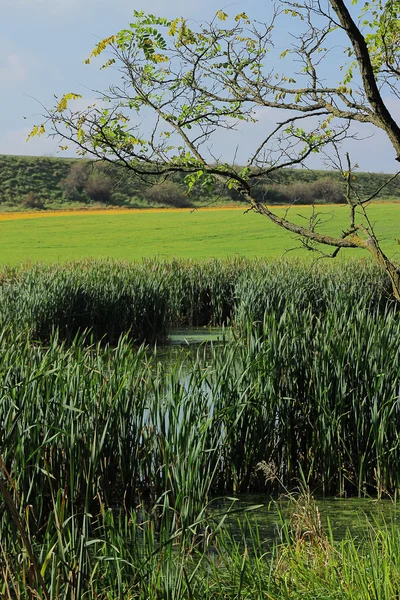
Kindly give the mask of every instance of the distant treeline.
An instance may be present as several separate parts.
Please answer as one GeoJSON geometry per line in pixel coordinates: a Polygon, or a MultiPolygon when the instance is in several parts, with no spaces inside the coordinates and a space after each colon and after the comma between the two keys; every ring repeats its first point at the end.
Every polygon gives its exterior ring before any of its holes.
{"type": "MultiPolygon", "coordinates": [[[[82,204],[122,205],[136,207],[157,206],[188,207],[213,202],[221,204],[241,202],[241,196],[218,182],[211,191],[201,187],[196,188],[188,195],[183,175],[177,174],[165,181],[146,182],[127,170],[112,164],[95,162],[87,159],[73,159],[46,157],[31,157],[0,155],[0,203],[4,208],[27,209],[61,208],[65,205],[82,204]]],[[[323,203],[344,203],[345,183],[340,173],[333,171],[313,171],[302,169],[285,169],[274,174],[272,178],[260,178],[253,188],[253,195],[269,204],[286,204],[296,202],[300,204],[323,203]]],[[[376,173],[358,173],[354,181],[361,197],[365,198],[373,194],[391,178],[390,174],[376,173]]],[[[379,194],[378,199],[394,200],[400,198],[400,178],[388,184],[379,194]]]]}

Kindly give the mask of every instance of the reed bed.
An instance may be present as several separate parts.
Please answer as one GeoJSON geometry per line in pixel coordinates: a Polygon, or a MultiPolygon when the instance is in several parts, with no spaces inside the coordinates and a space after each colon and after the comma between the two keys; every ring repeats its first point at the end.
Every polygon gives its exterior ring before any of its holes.
{"type": "Polygon", "coordinates": [[[385,310],[390,301],[390,283],[380,270],[367,262],[332,265],[320,262],[314,266],[300,262],[269,261],[233,258],[222,261],[145,260],[139,263],[91,260],[65,265],[38,265],[4,269],[0,276],[0,324],[12,323],[20,329],[28,328],[38,340],[47,341],[56,330],[60,338],[71,341],[77,333],[90,329],[94,339],[115,343],[123,333],[140,342],[165,341],[169,328],[184,325],[194,326],[240,324],[262,322],[264,313],[281,311],[287,304],[296,301],[298,310],[311,306],[314,313],[322,313],[332,309],[337,305],[349,312],[356,305],[385,310]]]}
{"type": "Polygon", "coordinates": [[[98,598],[288,598],[302,595],[306,598],[385,598],[399,590],[400,568],[393,549],[400,546],[398,531],[380,531],[363,546],[350,539],[335,551],[329,536],[321,546],[299,545],[291,531],[281,545],[265,545],[255,529],[238,541],[225,527],[226,517],[210,510],[216,497],[251,491],[278,493],[295,485],[300,478],[326,495],[369,494],[396,498],[400,487],[399,389],[400,375],[400,313],[388,295],[388,281],[370,265],[346,265],[336,268],[254,262],[237,259],[225,262],[194,263],[149,261],[134,265],[107,262],[10,270],[2,274],[0,297],[0,472],[0,597],[98,598]],[[235,338],[229,344],[205,346],[183,364],[165,365],[156,350],[134,342],[165,337],[172,323],[232,323],[235,338]],[[384,573],[377,572],[379,560],[388,566],[384,573]]]}
{"type": "Polygon", "coordinates": [[[263,334],[256,332],[224,346],[213,346],[200,351],[192,363],[170,369],[143,348],[137,349],[125,338],[114,347],[103,347],[78,338],[68,345],[54,337],[47,346],[33,345],[27,334],[3,331],[0,350],[0,381],[3,395],[0,407],[0,435],[3,459],[16,484],[23,504],[35,506],[35,518],[39,524],[51,505],[52,487],[61,490],[68,488],[70,501],[80,508],[88,494],[97,509],[100,502],[108,506],[135,506],[143,501],[153,507],[164,493],[176,515],[177,525],[194,519],[213,494],[275,489],[279,481],[289,484],[304,472],[311,485],[319,486],[325,494],[363,493],[395,494],[400,487],[399,403],[400,359],[400,318],[395,312],[378,315],[356,312],[351,323],[346,315],[327,313],[323,319],[314,316],[310,309],[299,313],[294,306],[277,317],[266,315],[263,334]],[[260,463],[268,464],[273,474],[267,486],[257,468],[260,463]]]}
{"type": "Polygon", "coordinates": [[[122,273],[119,264],[93,261],[76,264],[65,269],[59,266],[35,266],[19,270],[11,270],[3,274],[0,292],[0,318],[4,324],[12,323],[20,329],[28,328],[38,340],[47,341],[56,330],[61,338],[71,341],[80,332],[90,329],[93,338],[115,343],[122,334],[129,333],[133,339],[152,342],[165,339],[166,332],[169,294],[167,286],[168,282],[159,277],[149,277],[145,268],[126,265],[122,273]]]}
{"type": "Polygon", "coordinates": [[[156,353],[132,345],[132,338],[156,338],[156,330],[166,332],[167,320],[183,312],[177,304],[183,290],[191,289],[193,299],[201,285],[193,293],[202,265],[189,265],[190,277],[176,277],[181,286],[152,309],[151,301],[170,284],[181,264],[149,263],[133,268],[137,305],[132,309],[123,302],[125,288],[118,287],[118,271],[110,273],[106,262],[95,271],[74,269],[70,272],[46,269],[9,273],[2,288],[3,321],[19,307],[22,316],[18,325],[3,326],[0,348],[0,383],[6,392],[0,405],[0,439],[6,439],[14,417],[18,415],[12,438],[18,446],[2,447],[4,457],[12,456],[14,479],[23,479],[23,499],[29,504],[36,489],[42,489],[42,502],[49,498],[46,464],[60,489],[73,488],[78,503],[83,501],[88,474],[81,469],[74,476],[72,486],[67,479],[70,465],[86,465],[100,486],[90,492],[94,499],[99,492],[106,505],[136,504],[145,496],[153,504],[167,489],[178,520],[182,518],[178,504],[196,495],[201,509],[210,494],[265,489],[256,465],[267,462],[274,474],[269,485],[296,480],[302,472],[326,494],[377,492],[395,494],[400,486],[399,453],[400,311],[385,295],[385,282],[377,280],[373,270],[364,272],[364,280],[354,281],[354,268],[348,268],[339,284],[329,271],[306,278],[306,271],[291,269],[281,278],[282,268],[268,264],[263,275],[256,264],[245,282],[241,269],[247,264],[231,262],[220,282],[217,263],[207,264],[208,273],[221,283],[211,295],[214,315],[221,314],[227,286],[238,272],[238,283],[229,290],[235,304],[231,312],[236,338],[232,343],[202,348],[189,365],[164,366],[156,353]],[[90,296],[92,313],[84,312],[81,328],[70,317],[77,318],[76,305],[68,307],[68,301],[84,280],[84,297],[90,296]],[[202,482],[203,490],[190,491],[189,475],[202,482]],[[35,311],[35,327],[29,327],[24,319],[35,311]],[[92,443],[101,452],[92,465],[92,443]],[[46,463],[36,465],[42,445],[46,463]],[[102,304],[112,289],[116,290],[107,307],[102,304]],[[134,336],[128,314],[136,318],[134,336]],[[89,333],[81,333],[90,323],[94,323],[89,333]],[[105,333],[114,344],[104,343],[105,333]]]}

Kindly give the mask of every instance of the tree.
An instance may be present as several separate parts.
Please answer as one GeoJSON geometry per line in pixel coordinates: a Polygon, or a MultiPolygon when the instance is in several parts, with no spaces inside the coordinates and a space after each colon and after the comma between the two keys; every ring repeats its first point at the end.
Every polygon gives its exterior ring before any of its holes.
{"type": "Polygon", "coordinates": [[[400,301],[400,275],[398,269],[384,254],[367,215],[366,206],[370,198],[360,198],[355,188],[350,157],[343,166],[337,146],[349,135],[351,123],[370,123],[384,131],[393,146],[396,160],[400,161],[400,129],[384,100],[385,92],[399,96],[397,87],[400,75],[400,0],[370,0],[361,6],[361,23],[357,24],[353,13],[343,0],[302,0],[298,2],[281,2],[271,13],[267,24],[252,22],[244,12],[231,19],[219,10],[212,22],[192,29],[183,18],[170,20],[138,12],[129,27],[97,44],[86,63],[107,51],[110,57],[101,68],[116,67],[120,80],[100,96],[100,102],[83,110],[73,111],[67,106],[78,94],[65,94],[45,116],[45,122],[33,129],[32,135],[40,134],[50,127],[51,134],[74,143],[82,154],[88,154],[131,170],[151,183],[157,177],[167,178],[177,172],[183,172],[190,191],[195,186],[213,186],[217,180],[237,191],[255,212],[266,217],[276,225],[300,236],[311,251],[331,245],[333,257],[343,248],[362,248],[369,251],[390,276],[395,297],[400,301]],[[312,153],[324,151],[331,146],[336,153],[336,162],[346,180],[349,226],[339,237],[328,236],[315,227],[321,221],[313,217],[307,226],[276,215],[253,191],[261,178],[272,177],[278,169],[303,164],[312,153]],[[242,168],[219,160],[211,154],[210,146],[217,132],[234,129],[240,122],[256,123],[258,110],[275,109],[278,115],[275,127],[266,132],[242,168]],[[294,19],[292,43],[277,57],[273,45],[274,26],[284,18],[294,19]],[[345,52],[337,74],[323,68],[333,49],[344,42],[345,52]],[[283,74],[270,64],[285,64],[283,74]],[[146,130],[142,123],[151,120],[153,126],[146,130]],[[300,61],[301,72],[295,71],[300,61]]]}
{"type": "Polygon", "coordinates": [[[111,199],[111,194],[113,187],[113,179],[107,174],[104,163],[93,163],[90,161],[77,161],[71,164],[70,170],[66,178],[61,181],[61,185],[68,200],[75,200],[80,201],[89,199],[100,202],[109,203],[111,199]]]}
{"type": "Polygon", "coordinates": [[[31,209],[44,210],[45,208],[43,201],[33,192],[30,192],[24,196],[21,202],[21,205],[25,208],[31,209]]]}
{"type": "Polygon", "coordinates": [[[68,200],[76,200],[81,201],[83,197],[84,189],[88,176],[87,164],[82,161],[76,161],[71,164],[69,173],[66,178],[61,181],[61,186],[68,200]]]}
{"type": "Polygon", "coordinates": [[[113,187],[113,180],[104,171],[99,165],[95,165],[89,174],[84,186],[84,191],[90,199],[98,202],[109,203],[111,199],[111,195],[113,187]]]}

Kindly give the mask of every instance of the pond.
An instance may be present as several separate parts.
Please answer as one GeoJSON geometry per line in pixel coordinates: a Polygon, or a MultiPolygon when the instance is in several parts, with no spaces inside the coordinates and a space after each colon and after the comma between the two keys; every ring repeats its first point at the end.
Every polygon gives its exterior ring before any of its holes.
{"type": "Polygon", "coordinates": [[[228,328],[218,327],[192,327],[190,328],[177,328],[171,329],[168,339],[170,345],[177,346],[195,346],[202,343],[215,342],[219,342],[223,343],[229,339],[230,331],[228,328]]]}
{"type": "MultiPolygon", "coordinates": [[[[387,499],[378,501],[373,498],[352,498],[317,497],[316,502],[321,518],[322,525],[326,533],[331,532],[335,540],[343,539],[348,532],[357,537],[365,536],[367,529],[367,523],[380,526],[384,524],[388,526],[400,524],[400,506],[387,499]]],[[[240,531],[247,519],[253,524],[257,524],[261,538],[265,540],[279,539],[283,521],[288,520],[293,506],[286,497],[272,498],[265,494],[256,494],[242,494],[232,499],[215,498],[211,503],[211,512],[217,520],[231,508],[232,512],[227,521],[233,536],[237,537],[241,535],[240,531]]],[[[229,343],[232,336],[229,328],[211,327],[172,328],[167,345],[157,347],[157,358],[164,364],[173,366],[178,364],[184,367],[180,370],[185,383],[185,362],[188,366],[202,344],[206,350],[208,342],[214,345],[229,343]]]]}
{"type": "MultiPolygon", "coordinates": [[[[157,361],[169,366],[174,367],[178,365],[183,368],[181,373],[186,373],[185,364],[189,365],[191,359],[195,358],[201,345],[205,350],[209,344],[217,345],[227,343],[232,336],[229,328],[219,327],[188,327],[186,328],[171,328],[168,337],[167,344],[156,345],[156,351],[157,361]]],[[[152,353],[155,349],[151,345],[148,350],[152,353]]]]}
{"type": "MultiPolygon", "coordinates": [[[[315,502],[320,514],[323,531],[329,536],[331,532],[335,541],[341,540],[349,533],[354,537],[364,538],[368,530],[368,525],[380,528],[385,525],[389,528],[393,526],[400,527],[400,505],[386,499],[378,501],[370,498],[328,498],[316,497],[315,502]]],[[[216,519],[230,508],[234,511],[228,519],[232,535],[236,538],[240,536],[242,527],[246,530],[244,523],[256,524],[262,540],[276,540],[281,538],[282,521],[287,522],[294,508],[293,504],[287,498],[272,498],[263,494],[242,494],[236,498],[235,503],[228,499],[216,500],[213,510],[216,519]],[[253,511],[251,507],[257,507],[253,511]]]]}

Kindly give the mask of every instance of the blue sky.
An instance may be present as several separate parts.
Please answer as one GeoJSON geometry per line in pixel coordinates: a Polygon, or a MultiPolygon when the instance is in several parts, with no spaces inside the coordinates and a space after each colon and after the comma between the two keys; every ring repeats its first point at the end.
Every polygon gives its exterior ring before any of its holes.
{"type": "MultiPolygon", "coordinates": [[[[266,21],[265,8],[260,11],[260,6],[268,6],[268,0],[263,2],[251,0],[234,2],[230,4],[220,3],[213,0],[170,0],[166,3],[159,0],[96,0],[1,0],[2,16],[0,27],[0,84],[1,88],[0,133],[0,154],[56,155],[58,145],[55,140],[41,137],[26,144],[25,140],[33,124],[40,122],[41,103],[48,106],[53,105],[53,94],[60,95],[71,91],[81,93],[86,99],[95,98],[92,88],[105,89],[107,85],[107,70],[99,73],[96,65],[86,66],[83,62],[97,41],[125,27],[132,19],[133,10],[141,9],[168,17],[182,16],[198,21],[211,19],[217,10],[222,8],[233,15],[245,10],[250,17],[266,21]]],[[[384,134],[368,126],[361,130],[361,137],[374,136],[361,142],[349,142],[345,149],[351,151],[352,160],[360,165],[360,170],[395,172],[398,165],[394,159],[394,153],[384,134]]],[[[233,139],[220,142],[217,153],[227,161],[232,157],[228,154],[233,146],[240,145],[239,159],[244,160],[253,145],[255,126],[245,126],[233,139]]],[[[259,129],[276,121],[276,115],[272,112],[265,112],[260,118],[259,129]]],[[[395,115],[400,121],[400,101],[388,97],[387,102],[395,115]]],[[[321,167],[319,159],[315,158],[311,166],[321,167]]]]}

